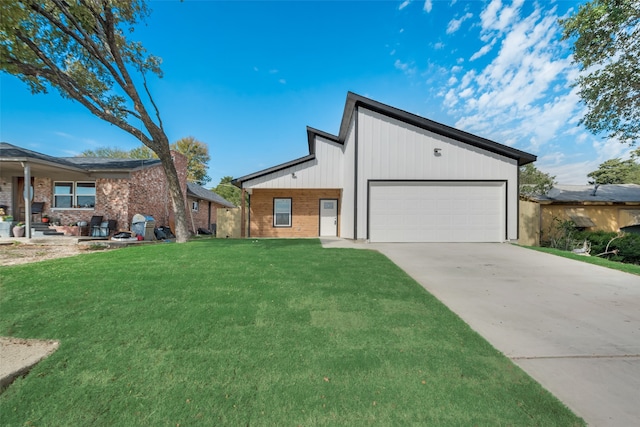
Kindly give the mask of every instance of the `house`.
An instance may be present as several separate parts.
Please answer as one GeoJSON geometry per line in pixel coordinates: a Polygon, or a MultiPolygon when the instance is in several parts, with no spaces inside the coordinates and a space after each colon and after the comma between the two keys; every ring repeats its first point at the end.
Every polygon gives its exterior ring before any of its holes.
{"type": "Polygon", "coordinates": [[[522,233],[534,233],[539,236],[531,244],[539,244],[540,240],[544,241],[546,236],[552,234],[559,221],[572,221],[576,228],[585,229],[593,231],[599,230],[613,232],[640,224],[640,185],[634,184],[604,184],[602,185],[556,185],[546,195],[533,196],[529,198],[528,203],[533,205],[532,216],[539,215],[538,225],[532,225],[539,228],[522,233]]]}
{"type": "MultiPolygon", "coordinates": [[[[4,205],[6,214],[11,214],[16,221],[27,221],[24,194],[25,182],[31,182],[32,201],[44,203],[43,214],[48,215],[54,222],[64,225],[87,222],[94,216],[117,221],[117,230],[130,230],[133,216],[139,214],[153,217],[157,226],[163,225],[173,227],[173,215],[166,177],[159,159],[131,159],[68,157],[54,157],[5,143],[0,143],[0,205],[4,205]]],[[[193,233],[200,228],[209,229],[216,221],[216,207],[234,206],[217,195],[194,184],[187,183],[187,158],[180,153],[172,152],[174,161],[188,208],[189,227],[193,233]]]]}
{"type": "Polygon", "coordinates": [[[249,237],[300,237],[333,236],[375,242],[499,242],[516,240],[518,236],[518,180],[519,166],[535,161],[536,156],[430,120],[353,93],[348,93],[339,132],[335,135],[307,127],[309,154],[301,158],[238,178],[233,183],[249,195],[249,237]]]}
{"type": "Polygon", "coordinates": [[[228,201],[216,193],[206,189],[201,186],[187,181],[187,201],[188,199],[187,209],[189,213],[188,217],[191,222],[192,229],[196,232],[203,229],[215,234],[217,230],[217,208],[235,208],[234,204],[228,201]]]}

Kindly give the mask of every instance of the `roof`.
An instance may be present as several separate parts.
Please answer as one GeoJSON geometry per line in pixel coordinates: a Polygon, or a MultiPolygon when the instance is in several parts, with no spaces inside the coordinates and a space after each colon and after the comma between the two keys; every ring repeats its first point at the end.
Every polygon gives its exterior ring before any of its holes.
{"type": "Polygon", "coordinates": [[[80,157],[67,157],[62,159],[79,167],[86,170],[104,171],[109,170],[130,170],[160,164],[160,159],[137,159],[115,158],[80,157]]]}
{"type": "Polygon", "coordinates": [[[4,142],[0,143],[0,162],[22,162],[26,161],[78,171],[86,172],[99,171],[128,171],[144,167],[160,164],[160,159],[135,159],[113,158],[71,157],[54,157],[26,149],[4,142]]]}
{"type": "Polygon", "coordinates": [[[345,109],[340,127],[339,140],[344,141],[347,135],[351,117],[356,108],[360,106],[431,132],[457,140],[482,149],[514,159],[518,160],[518,165],[522,166],[536,161],[537,156],[496,142],[425,118],[350,92],[348,92],[345,109]]]}
{"type": "Polygon", "coordinates": [[[307,136],[309,148],[309,155],[260,171],[234,179],[232,183],[238,186],[243,182],[281,170],[301,163],[315,159],[315,151],[316,137],[319,136],[342,145],[346,140],[352,115],[359,106],[437,134],[466,143],[475,147],[513,159],[517,160],[519,167],[536,161],[537,156],[490,140],[428,119],[350,92],[348,92],[338,136],[336,136],[307,126],[307,136]]]}
{"type": "Polygon", "coordinates": [[[596,186],[590,185],[555,185],[546,195],[540,196],[532,196],[531,199],[545,204],[560,203],[640,203],[640,185],[634,184],[605,184],[596,186]]]}
{"type": "Polygon", "coordinates": [[[225,207],[234,208],[235,206],[234,204],[228,201],[216,193],[212,191],[208,190],[197,184],[189,182],[187,182],[187,195],[204,200],[210,201],[225,207]]]}
{"type": "Polygon", "coordinates": [[[48,165],[53,165],[68,169],[79,170],[81,169],[77,166],[61,158],[57,158],[9,144],[5,142],[0,142],[0,162],[23,162],[28,161],[48,165]]]}

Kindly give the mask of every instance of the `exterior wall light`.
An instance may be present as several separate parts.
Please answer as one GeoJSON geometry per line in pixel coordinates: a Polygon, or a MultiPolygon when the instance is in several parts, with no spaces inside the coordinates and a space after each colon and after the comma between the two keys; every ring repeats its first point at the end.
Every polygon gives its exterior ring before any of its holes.
{"type": "Polygon", "coordinates": [[[436,156],[440,156],[442,155],[441,151],[443,150],[440,148],[434,148],[434,155],[436,156]]]}

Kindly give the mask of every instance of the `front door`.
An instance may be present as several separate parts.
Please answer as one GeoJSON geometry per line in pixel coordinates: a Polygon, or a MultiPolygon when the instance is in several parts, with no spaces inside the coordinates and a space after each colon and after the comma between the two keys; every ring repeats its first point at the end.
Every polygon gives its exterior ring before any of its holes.
{"type": "Polygon", "coordinates": [[[337,236],[338,207],[338,199],[320,199],[320,236],[333,237],[337,236]]]}

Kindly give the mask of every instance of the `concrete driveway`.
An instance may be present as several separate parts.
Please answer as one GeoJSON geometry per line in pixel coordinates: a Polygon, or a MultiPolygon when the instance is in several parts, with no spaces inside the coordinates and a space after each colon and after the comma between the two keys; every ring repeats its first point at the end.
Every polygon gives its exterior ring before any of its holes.
{"type": "Polygon", "coordinates": [[[592,426],[623,426],[640,425],[640,277],[507,244],[357,244],[356,247],[379,250],[409,274],[497,348],[550,391],[592,426]]]}

